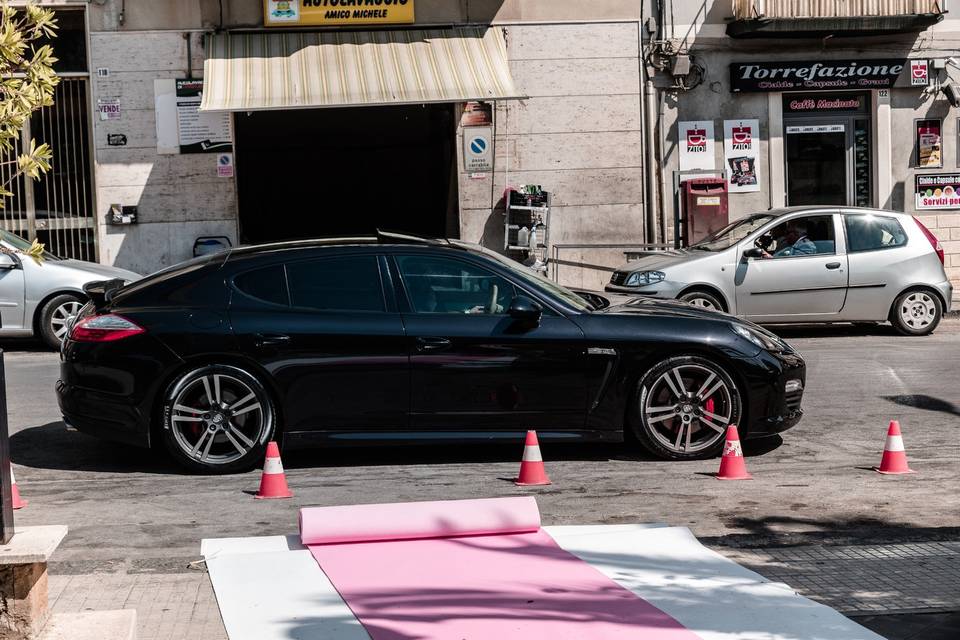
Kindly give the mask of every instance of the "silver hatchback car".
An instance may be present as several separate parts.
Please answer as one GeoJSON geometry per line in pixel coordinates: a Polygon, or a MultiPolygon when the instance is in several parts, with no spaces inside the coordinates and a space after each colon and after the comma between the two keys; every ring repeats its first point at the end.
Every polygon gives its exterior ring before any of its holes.
{"type": "Polygon", "coordinates": [[[687,249],[647,254],[615,270],[606,291],[678,299],[700,306],[721,310],[761,323],[856,322],[891,322],[902,334],[924,335],[933,331],[950,307],[953,290],[944,268],[944,253],[936,237],[913,216],[876,209],[825,207],[793,207],[754,214],[737,221],[687,249]]]}
{"type": "MultiPolygon", "coordinates": [[[[141,276],[133,272],[106,265],[58,257],[45,251],[42,260],[38,262],[27,256],[14,253],[0,253],[0,337],[27,337],[36,335],[53,348],[58,348],[62,337],[66,331],[68,318],[76,314],[87,300],[82,288],[87,282],[118,278],[128,281],[138,280],[141,276]]],[[[11,233],[0,229],[0,246],[9,251],[22,251],[30,248],[30,243],[11,233]]]]}

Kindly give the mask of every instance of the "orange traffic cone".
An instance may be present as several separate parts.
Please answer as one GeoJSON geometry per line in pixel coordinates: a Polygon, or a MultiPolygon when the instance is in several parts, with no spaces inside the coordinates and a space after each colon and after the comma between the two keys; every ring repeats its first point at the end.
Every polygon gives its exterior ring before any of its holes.
{"type": "Polygon", "coordinates": [[[255,497],[257,499],[265,499],[288,498],[293,497],[293,493],[289,489],[286,481],[277,443],[271,440],[267,445],[265,462],[261,478],[259,490],[255,497]]]}
{"type": "Polygon", "coordinates": [[[12,502],[12,509],[20,509],[27,506],[28,502],[21,499],[20,493],[15,478],[13,469],[11,464],[10,471],[12,502]]]}
{"type": "Polygon", "coordinates": [[[525,445],[519,475],[514,484],[521,486],[550,485],[551,483],[546,473],[538,442],[537,435],[534,430],[529,430],[526,435],[525,445]]]}
{"type": "Polygon", "coordinates": [[[747,472],[736,425],[730,424],[727,429],[726,438],[721,459],[720,467],[716,477],[721,480],[733,480],[752,479],[752,476],[747,472]]]}
{"type": "Polygon", "coordinates": [[[874,467],[874,470],[882,474],[909,474],[915,472],[909,468],[902,437],[899,422],[894,420],[889,423],[887,436],[881,462],[879,467],[874,467]]]}

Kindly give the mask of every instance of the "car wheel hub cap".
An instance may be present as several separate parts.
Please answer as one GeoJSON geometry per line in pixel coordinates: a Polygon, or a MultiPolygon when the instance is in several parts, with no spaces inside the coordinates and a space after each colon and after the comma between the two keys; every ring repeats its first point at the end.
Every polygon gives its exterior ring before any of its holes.
{"type": "Polygon", "coordinates": [[[927,326],[934,320],[936,312],[936,306],[932,298],[927,293],[913,293],[905,299],[900,311],[900,315],[901,319],[906,326],[916,329],[919,329],[927,326]]]}
{"type": "Polygon", "coordinates": [[[724,436],[726,428],[733,418],[732,392],[727,383],[713,370],[703,365],[690,364],[676,366],[660,376],[645,395],[642,411],[653,435],[661,444],[678,453],[694,453],[709,448],[724,436]]]}
{"type": "Polygon", "coordinates": [[[216,465],[228,464],[244,456],[260,442],[267,424],[267,416],[256,391],[239,378],[224,374],[211,374],[191,381],[180,389],[173,400],[169,424],[177,444],[186,455],[205,464],[216,465]]]}

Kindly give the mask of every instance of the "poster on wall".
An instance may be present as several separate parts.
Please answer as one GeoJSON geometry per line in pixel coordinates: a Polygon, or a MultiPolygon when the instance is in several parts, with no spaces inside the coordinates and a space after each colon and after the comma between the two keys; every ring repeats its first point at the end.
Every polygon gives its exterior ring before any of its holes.
{"type": "Polygon", "coordinates": [[[732,193],[755,192],[760,190],[759,153],[759,119],[745,119],[743,120],[727,120],[723,121],[724,133],[724,164],[728,174],[728,191],[732,193]]]}
{"type": "Polygon", "coordinates": [[[715,143],[714,126],[713,121],[680,121],[678,125],[679,146],[680,150],[679,163],[680,171],[701,170],[712,170],[716,168],[714,147],[715,143]]]}
{"type": "Polygon", "coordinates": [[[199,111],[203,86],[203,79],[177,79],[175,89],[178,137],[180,153],[220,153],[232,151],[232,141],[230,129],[230,114],[226,112],[205,113],[199,111]]]}
{"type": "Polygon", "coordinates": [[[952,174],[932,174],[915,176],[915,208],[919,210],[960,209],[960,173],[952,174]]]}
{"type": "Polygon", "coordinates": [[[933,119],[929,120],[915,120],[915,149],[916,167],[921,168],[939,168],[943,166],[942,147],[942,129],[940,120],[933,119]]]}

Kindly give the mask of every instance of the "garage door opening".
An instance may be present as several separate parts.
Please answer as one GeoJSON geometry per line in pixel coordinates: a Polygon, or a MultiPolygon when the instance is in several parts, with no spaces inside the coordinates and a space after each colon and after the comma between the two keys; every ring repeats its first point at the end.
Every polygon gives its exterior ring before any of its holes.
{"type": "Polygon", "coordinates": [[[437,237],[456,236],[459,230],[455,148],[454,104],[245,112],[235,114],[235,135],[239,207],[240,239],[244,244],[335,236],[369,235],[380,229],[437,237]]]}

